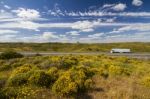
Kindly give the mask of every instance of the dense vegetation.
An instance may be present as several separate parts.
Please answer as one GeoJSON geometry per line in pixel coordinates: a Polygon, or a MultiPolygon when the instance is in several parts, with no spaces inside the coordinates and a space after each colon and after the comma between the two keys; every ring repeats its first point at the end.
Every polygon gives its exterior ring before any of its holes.
{"type": "Polygon", "coordinates": [[[37,52],[41,51],[56,52],[108,52],[113,48],[129,48],[134,52],[150,52],[150,43],[140,43],[136,42],[138,43],[105,43],[91,44],[75,43],[0,43],[0,50],[1,52],[6,50],[7,49],[18,51],[32,51],[37,52]]]}
{"type": "Polygon", "coordinates": [[[111,57],[103,55],[99,56],[73,55],[75,56],[70,55],[66,56],[41,56],[27,57],[3,60],[2,58],[0,61],[0,99],[7,99],[12,98],[23,99],[21,98],[30,99],[57,99],[64,98],[69,97],[67,98],[90,99],[99,99],[97,98],[104,99],[149,99],[150,95],[150,60],[145,60],[131,59],[124,57],[111,57]]]}
{"type": "Polygon", "coordinates": [[[24,56],[22,54],[12,51],[6,51],[0,54],[0,59],[9,59],[18,58],[22,58],[24,56]]]}

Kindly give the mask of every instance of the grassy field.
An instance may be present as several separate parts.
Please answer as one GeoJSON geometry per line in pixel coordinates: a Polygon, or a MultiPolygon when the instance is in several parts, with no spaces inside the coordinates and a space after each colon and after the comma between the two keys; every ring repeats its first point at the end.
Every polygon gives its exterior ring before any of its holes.
{"type": "Polygon", "coordinates": [[[145,52],[150,52],[150,43],[140,43],[136,42],[138,43],[107,43],[91,44],[74,43],[0,43],[0,51],[5,51],[7,49],[18,51],[32,51],[37,52],[42,51],[46,52],[44,51],[51,52],[108,52],[113,48],[129,48],[133,51],[131,52],[136,52],[140,53],[145,52]]]}
{"type": "Polygon", "coordinates": [[[0,99],[40,99],[64,99],[68,98],[69,99],[106,99],[149,99],[150,95],[150,60],[145,60],[131,59],[124,57],[112,57],[103,55],[99,56],[77,55],[72,56],[71,54],[67,56],[40,56],[26,57],[11,59],[6,59],[0,60],[0,99]]]}

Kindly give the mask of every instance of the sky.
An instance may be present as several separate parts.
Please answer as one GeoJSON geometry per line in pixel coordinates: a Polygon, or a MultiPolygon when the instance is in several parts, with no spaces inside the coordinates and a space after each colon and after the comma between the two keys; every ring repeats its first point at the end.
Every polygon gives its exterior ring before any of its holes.
{"type": "Polygon", "coordinates": [[[67,42],[72,43],[76,42],[91,43],[99,43],[122,42],[150,42],[150,0],[0,0],[0,42],[35,42],[39,43],[46,42],[67,42]]]}

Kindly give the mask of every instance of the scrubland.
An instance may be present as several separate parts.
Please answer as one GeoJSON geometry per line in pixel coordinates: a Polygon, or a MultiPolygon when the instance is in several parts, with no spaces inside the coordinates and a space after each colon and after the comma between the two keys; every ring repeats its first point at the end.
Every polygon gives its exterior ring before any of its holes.
{"type": "Polygon", "coordinates": [[[132,50],[130,51],[137,53],[141,53],[150,52],[150,43],[133,42],[129,43],[125,42],[126,43],[99,43],[95,44],[97,43],[92,44],[82,43],[0,43],[0,52],[4,51],[9,49],[12,50],[19,52],[19,51],[22,52],[22,51],[29,52],[111,52],[109,51],[113,48],[128,48],[132,50]]]}
{"type": "Polygon", "coordinates": [[[116,99],[149,99],[150,95],[150,60],[146,60],[132,59],[125,57],[113,57],[102,55],[95,56],[93,55],[77,55],[55,56],[40,56],[26,57],[22,57],[15,53],[16,57],[2,58],[0,60],[0,99],[59,99],[116,99]]]}

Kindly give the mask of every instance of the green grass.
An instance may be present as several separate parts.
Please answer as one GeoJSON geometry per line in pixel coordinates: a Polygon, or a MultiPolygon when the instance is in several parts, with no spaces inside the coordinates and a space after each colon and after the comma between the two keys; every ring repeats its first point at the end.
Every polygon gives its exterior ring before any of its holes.
{"type": "Polygon", "coordinates": [[[140,53],[145,52],[150,52],[150,43],[143,43],[137,42],[134,42],[130,43],[99,43],[95,44],[79,43],[0,43],[0,51],[4,51],[8,49],[16,51],[31,51],[38,52],[42,51],[53,52],[108,52],[113,48],[130,48],[132,52],[136,52],[140,53]]]}

